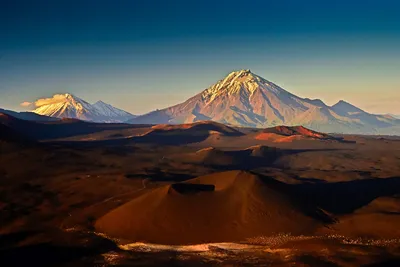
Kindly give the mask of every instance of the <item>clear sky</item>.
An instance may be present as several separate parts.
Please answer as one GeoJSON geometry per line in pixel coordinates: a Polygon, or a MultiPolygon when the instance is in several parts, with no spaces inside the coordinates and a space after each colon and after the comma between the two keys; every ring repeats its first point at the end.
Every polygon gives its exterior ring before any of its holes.
{"type": "Polygon", "coordinates": [[[51,96],[56,93],[70,92],[90,102],[94,102],[100,99],[135,114],[140,114],[182,102],[222,78],[233,70],[248,69],[301,97],[320,98],[329,105],[343,99],[373,113],[400,113],[400,1],[394,0],[337,0],[333,1],[309,0],[262,0],[258,1],[190,0],[121,0],[117,1],[87,0],[60,0],[38,1],[1,0],[0,8],[0,108],[22,110],[20,103],[24,101],[32,102],[38,98],[51,96]]]}

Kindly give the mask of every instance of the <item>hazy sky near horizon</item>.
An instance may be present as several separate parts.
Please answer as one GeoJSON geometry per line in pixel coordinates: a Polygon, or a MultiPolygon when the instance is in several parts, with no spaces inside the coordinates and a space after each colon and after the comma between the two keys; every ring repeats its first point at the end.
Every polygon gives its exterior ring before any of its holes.
{"type": "Polygon", "coordinates": [[[233,70],[248,69],[301,97],[320,98],[329,105],[343,99],[370,112],[400,114],[400,1],[388,0],[319,1],[313,0],[208,1],[156,0],[85,1],[81,0],[34,1],[2,0],[0,6],[0,108],[23,110],[19,103],[66,92],[72,93],[89,102],[100,100],[136,114],[142,114],[158,108],[162,108],[182,102],[213,84],[233,70]]]}

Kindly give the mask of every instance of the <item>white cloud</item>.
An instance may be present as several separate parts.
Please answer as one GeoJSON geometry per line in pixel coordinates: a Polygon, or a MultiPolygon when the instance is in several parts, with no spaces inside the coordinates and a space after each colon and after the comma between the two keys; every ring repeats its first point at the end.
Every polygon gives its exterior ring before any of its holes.
{"type": "Polygon", "coordinates": [[[26,101],[21,103],[20,102],[20,106],[25,107],[29,107],[33,105],[33,103],[31,102],[26,101]]]}
{"type": "Polygon", "coordinates": [[[35,107],[40,107],[44,105],[52,104],[61,103],[66,101],[66,96],[61,94],[57,94],[50,98],[44,98],[36,100],[34,104],[35,104],[35,107]]]}

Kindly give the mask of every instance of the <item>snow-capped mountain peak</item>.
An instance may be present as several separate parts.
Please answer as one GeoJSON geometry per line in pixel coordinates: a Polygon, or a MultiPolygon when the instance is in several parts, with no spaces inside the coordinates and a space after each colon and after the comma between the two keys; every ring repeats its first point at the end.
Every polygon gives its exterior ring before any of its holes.
{"type": "Polygon", "coordinates": [[[228,74],[226,77],[202,92],[202,98],[208,103],[212,102],[212,101],[220,96],[226,96],[241,95],[251,97],[257,89],[264,89],[277,93],[281,92],[285,92],[283,89],[270,82],[259,76],[253,73],[248,69],[243,69],[238,71],[234,71],[228,74]]]}
{"type": "Polygon", "coordinates": [[[93,104],[93,105],[99,112],[105,116],[112,118],[115,117],[121,117],[119,118],[123,120],[121,121],[126,121],[135,117],[134,115],[123,110],[117,108],[100,100],[93,104]],[[127,119],[122,119],[122,117],[124,117],[127,119]]]}
{"type": "Polygon", "coordinates": [[[247,127],[269,127],[279,125],[293,126],[300,125],[318,131],[344,133],[379,133],[378,129],[386,128],[384,133],[391,133],[398,122],[380,116],[367,113],[349,103],[342,101],[331,107],[318,99],[301,98],[287,91],[275,84],[255,74],[248,69],[233,71],[213,85],[182,103],[161,110],[157,110],[138,117],[130,121],[131,123],[166,124],[189,123],[201,120],[210,120],[222,123],[247,127]]]}
{"type": "Polygon", "coordinates": [[[96,102],[92,105],[94,106],[101,110],[102,109],[107,109],[112,107],[111,105],[104,102],[100,100],[96,102]]]}
{"type": "Polygon", "coordinates": [[[49,98],[38,99],[35,103],[36,109],[32,112],[43,115],[60,118],[73,118],[96,122],[124,122],[135,117],[134,115],[114,107],[101,101],[100,101],[93,105],[74,95],[69,93],[63,94],[56,94],[49,98]]]}
{"type": "Polygon", "coordinates": [[[73,106],[78,110],[82,110],[83,111],[86,109],[91,109],[91,105],[87,102],[80,98],[72,94],[68,93],[66,93],[65,96],[66,101],[64,102],[68,103],[73,106]]]}
{"type": "Polygon", "coordinates": [[[340,100],[339,102],[332,106],[332,109],[339,114],[357,114],[366,113],[366,112],[359,108],[343,100],[340,100]]]}
{"type": "Polygon", "coordinates": [[[45,115],[53,117],[61,117],[76,118],[85,117],[87,113],[96,113],[96,110],[87,102],[71,94],[68,93],[64,94],[55,94],[53,97],[49,98],[38,99],[35,103],[36,107],[37,107],[33,112],[41,115],[45,115]]]}

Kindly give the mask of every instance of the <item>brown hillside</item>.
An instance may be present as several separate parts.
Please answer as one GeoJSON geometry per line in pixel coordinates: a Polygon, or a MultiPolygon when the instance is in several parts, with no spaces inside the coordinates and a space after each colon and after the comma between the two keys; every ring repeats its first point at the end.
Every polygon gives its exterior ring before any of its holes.
{"type": "Polygon", "coordinates": [[[186,124],[172,125],[164,124],[153,126],[151,130],[140,136],[134,139],[138,142],[154,143],[174,145],[194,143],[201,142],[207,139],[215,137],[226,136],[240,136],[244,134],[239,131],[224,124],[208,121],[202,121],[190,124],[186,124]]]}
{"type": "Polygon", "coordinates": [[[153,190],[113,210],[98,220],[95,225],[97,230],[111,236],[134,241],[167,244],[188,244],[208,242],[216,242],[239,241],[258,236],[277,234],[283,232],[295,234],[313,234],[322,224],[318,209],[314,207],[306,207],[301,200],[292,198],[287,185],[245,172],[237,171],[229,171],[200,177],[181,183],[161,187],[153,190]]]}
{"type": "Polygon", "coordinates": [[[285,126],[275,126],[277,127],[267,128],[258,133],[255,137],[255,139],[260,140],[273,141],[271,142],[283,143],[292,142],[296,140],[305,140],[309,139],[314,140],[334,140],[341,141],[334,137],[327,134],[314,131],[306,128],[302,126],[291,126],[293,127],[285,126]]]}
{"type": "Polygon", "coordinates": [[[160,134],[171,134],[188,133],[186,134],[194,133],[198,134],[207,133],[209,134],[215,132],[223,135],[234,136],[242,135],[242,133],[237,130],[233,128],[223,124],[210,121],[199,121],[199,122],[188,124],[168,125],[170,124],[161,124],[153,126],[151,131],[146,134],[153,134],[157,133],[160,134]]]}

